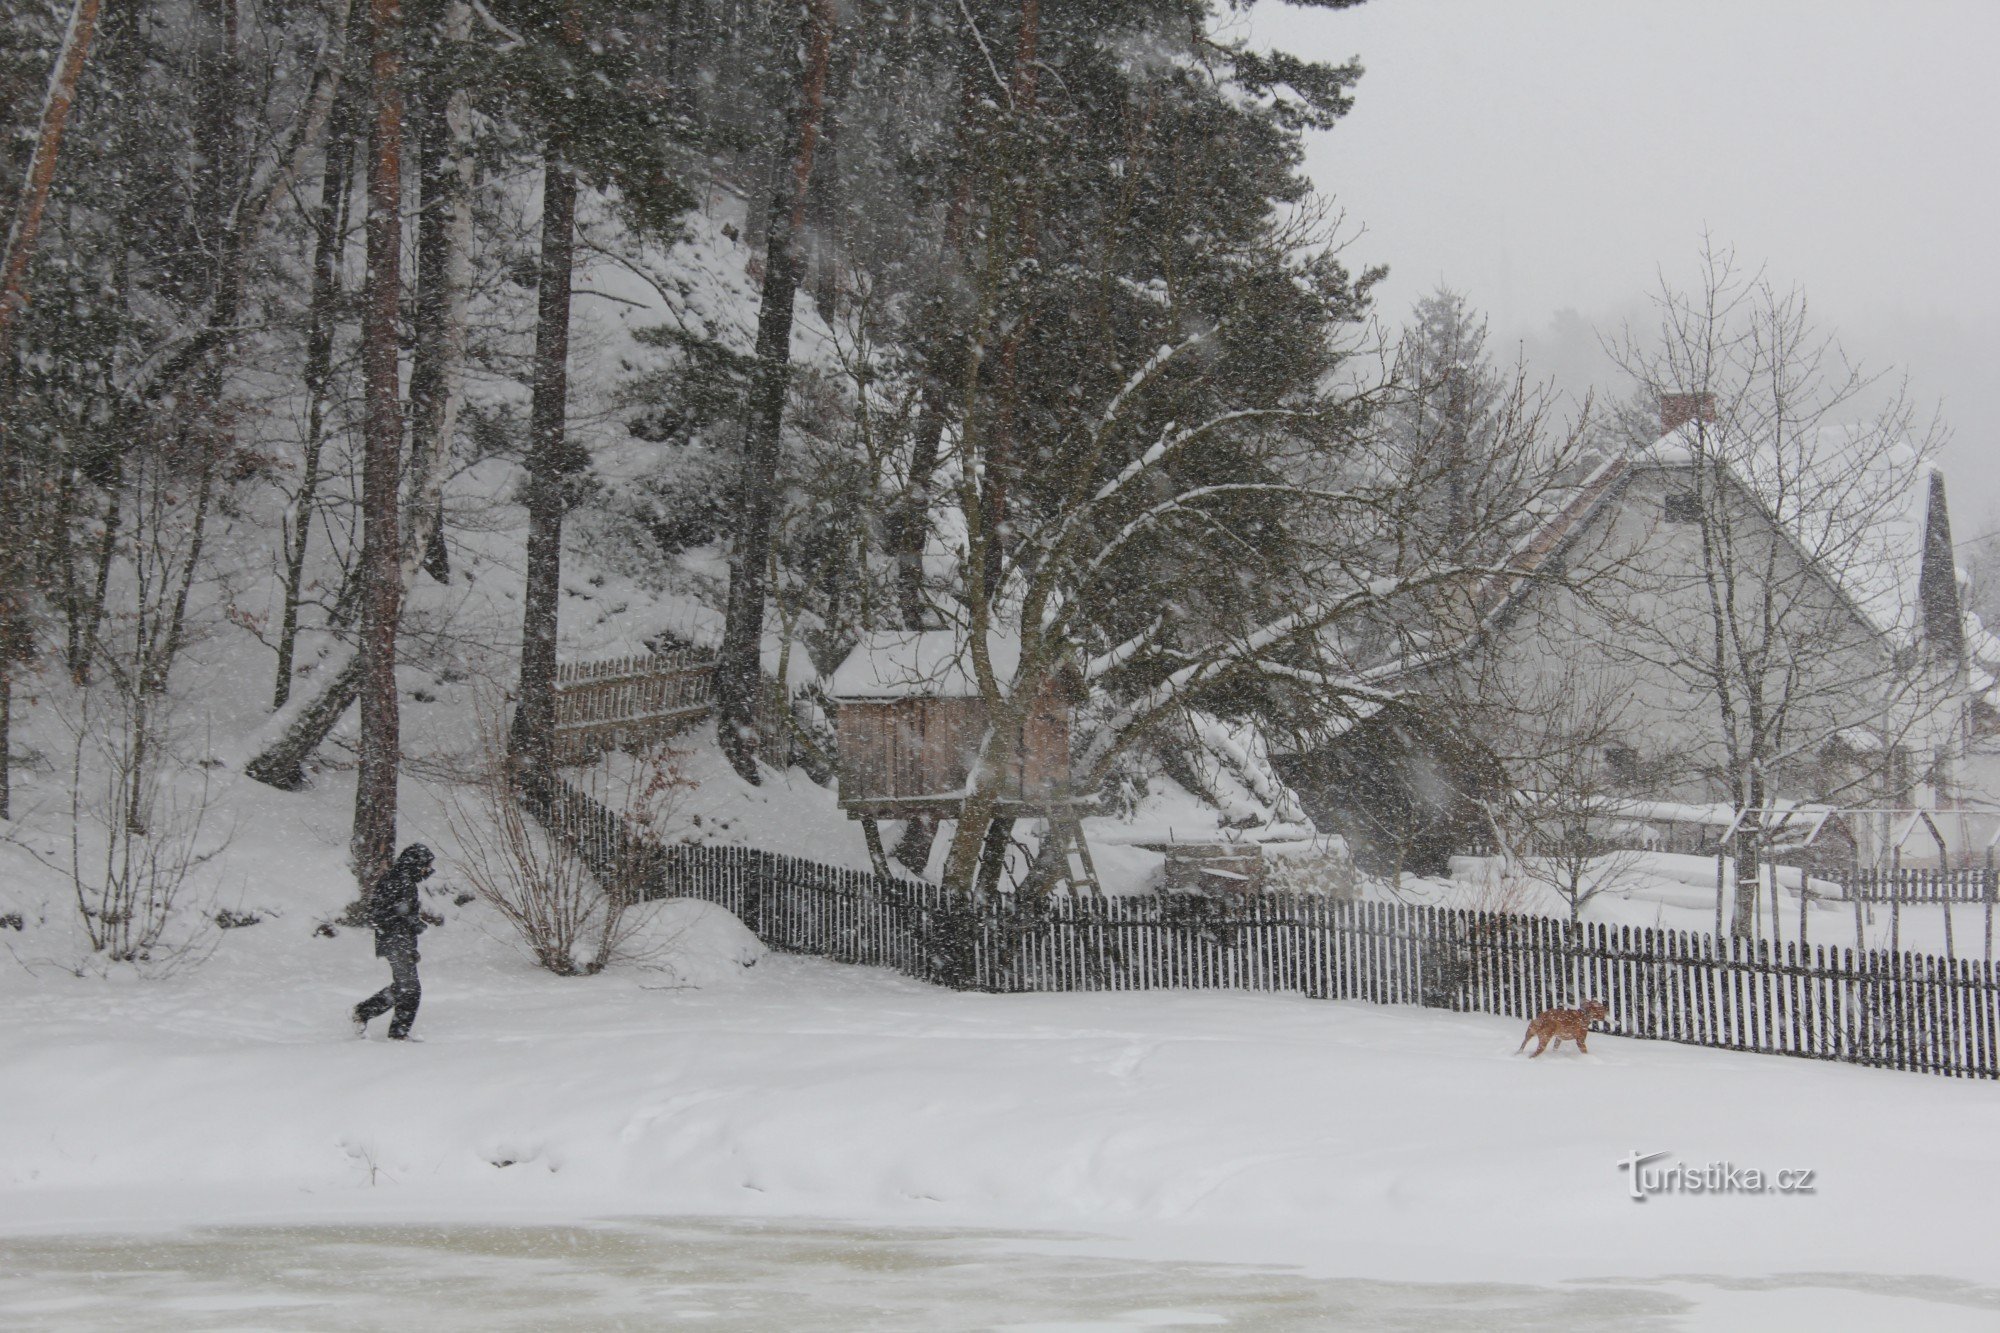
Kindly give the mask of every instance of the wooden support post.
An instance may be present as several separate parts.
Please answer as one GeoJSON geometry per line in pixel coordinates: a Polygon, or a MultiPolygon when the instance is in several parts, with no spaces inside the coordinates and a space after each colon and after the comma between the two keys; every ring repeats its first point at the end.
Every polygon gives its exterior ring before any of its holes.
{"type": "Polygon", "coordinates": [[[863,815],[861,821],[865,843],[875,875],[884,879],[891,878],[891,873],[880,836],[877,820],[873,816],[863,815]]]}
{"type": "Polygon", "coordinates": [[[1990,965],[1993,960],[1993,925],[1996,885],[2000,885],[2000,878],[1996,878],[1994,869],[1992,852],[1989,847],[1987,854],[1986,876],[1984,886],[1984,924],[1985,936],[1984,959],[1990,965]]]}
{"type": "Polygon", "coordinates": [[[1082,828],[1080,816],[1072,815],[1071,822],[1075,849],[1084,875],[1084,881],[1092,894],[1101,896],[1102,892],[1101,884],[1082,828]]]}
{"type": "Polygon", "coordinates": [[[1802,865],[1799,870],[1799,921],[1798,944],[1802,954],[1808,944],[1808,912],[1811,900],[1810,891],[1810,875],[1807,866],[1802,865]]]}
{"type": "Polygon", "coordinates": [[[1715,938],[1720,939],[1724,936],[1725,870],[1727,843],[1726,838],[1719,843],[1716,858],[1716,913],[1715,938]]]}

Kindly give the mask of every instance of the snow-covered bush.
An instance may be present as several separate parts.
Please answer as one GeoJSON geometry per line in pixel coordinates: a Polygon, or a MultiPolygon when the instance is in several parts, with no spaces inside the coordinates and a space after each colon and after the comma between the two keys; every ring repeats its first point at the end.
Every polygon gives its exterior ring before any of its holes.
{"type": "Polygon", "coordinates": [[[649,904],[625,943],[625,954],[667,974],[673,985],[698,988],[738,981],[767,956],[767,948],[737,917],[719,905],[698,899],[680,898],[649,904]]]}

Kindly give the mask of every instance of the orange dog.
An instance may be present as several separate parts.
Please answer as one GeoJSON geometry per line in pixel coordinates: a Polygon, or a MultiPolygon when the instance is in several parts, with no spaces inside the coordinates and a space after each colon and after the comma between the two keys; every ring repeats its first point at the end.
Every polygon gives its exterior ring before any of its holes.
{"type": "Polygon", "coordinates": [[[1529,1040],[1539,1038],[1540,1043],[1530,1057],[1537,1057],[1552,1044],[1559,1046],[1564,1039],[1572,1040],[1579,1050],[1587,1053],[1586,1041],[1589,1023],[1608,1018],[1608,1009],[1601,1001],[1587,1000],[1581,1009],[1551,1009],[1543,1012],[1531,1021],[1517,1054],[1526,1047],[1529,1040]]]}

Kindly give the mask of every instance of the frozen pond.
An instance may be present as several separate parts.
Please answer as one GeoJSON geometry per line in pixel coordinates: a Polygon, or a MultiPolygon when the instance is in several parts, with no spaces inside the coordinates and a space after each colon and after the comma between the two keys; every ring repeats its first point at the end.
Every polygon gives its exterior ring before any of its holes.
{"type": "Polygon", "coordinates": [[[646,1220],[552,1226],[313,1225],[202,1229],[150,1235],[0,1237],[0,1326],[28,1330],[370,1330],[397,1325],[434,1330],[647,1329],[680,1325],[717,1330],[1000,1330],[1077,1333],[1155,1328],[1272,1330],[1379,1329],[1986,1328],[2000,1324],[2000,1290],[1932,1279],[1806,1275],[1764,1280],[1593,1281],[1559,1285],[1417,1284],[1310,1278],[1284,1269],[1117,1260],[1066,1253],[1061,1237],[688,1220],[646,1220]]]}

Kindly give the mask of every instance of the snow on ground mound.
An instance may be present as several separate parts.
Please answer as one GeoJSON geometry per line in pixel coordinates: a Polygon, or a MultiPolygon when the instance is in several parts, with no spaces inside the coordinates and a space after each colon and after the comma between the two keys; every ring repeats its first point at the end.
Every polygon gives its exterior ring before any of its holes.
{"type": "Polygon", "coordinates": [[[768,954],[764,945],[737,917],[718,905],[698,899],[676,898],[641,907],[645,920],[626,942],[626,955],[644,965],[662,968],[680,985],[700,987],[743,981],[747,970],[756,966],[768,954]]]}
{"type": "Polygon", "coordinates": [[[617,752],[607,754],[596,771],[572,780],[615,809],[624,805],[622,794],[646,787],[648,763],[664,764],[674,774],[673,790],[650,807],[648,824],[651,835],[668,844],[743,845],[856,870],[870,869],[862,828],[839,807],[835,788],[816,784],[802,768],[763,768],[761,784],[746,783],[722,756],[711,721],[674,738],[666,755],[643,759],[617,752]]]}

